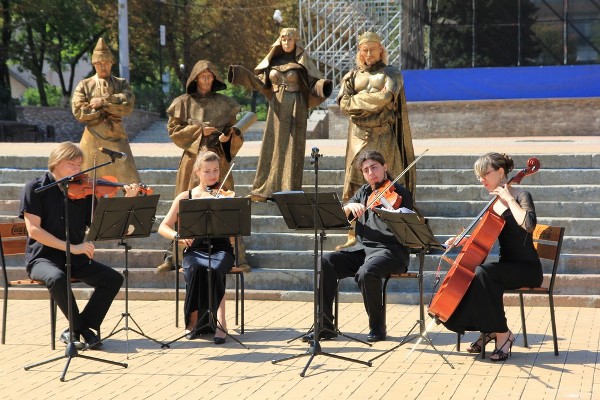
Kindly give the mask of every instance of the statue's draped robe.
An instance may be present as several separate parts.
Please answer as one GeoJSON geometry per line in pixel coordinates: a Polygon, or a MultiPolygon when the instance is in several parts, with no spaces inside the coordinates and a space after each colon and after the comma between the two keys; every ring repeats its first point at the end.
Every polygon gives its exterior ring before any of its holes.
{"type": "MultiPolygon", "coordinates": [[[[362,151],[373,150],[382,153],[388,166],[388,172],[394,178],[400,174],[414,159],[414,153],[401,72],[396,68],[380,62],[368,70],[353,70],[346,74],[342,80],[338,97],[338,101],[341,111],[348,115],[350,119],[346,155],[346,170],[343,194],[344,201],[348,200],[365,183],[362,173],[355,165],[356,158],[362,151]],[[369,90],[355,90],[356,79],[369,79],[376,85],[381,84],[381,88],[376,87],[369,90]],[[364,76],[357,77],[358,73],[364,76]],[[386,90],[381,90],[385,86],[386,90]]],[[[416,166],[414,166],[398,181],[409,190],[415,200],[416,176],[416,166]]]]}
{"type": "Polygon", "coordinates": [[[82,169],[90,168],[94,163],[94,157],[96,165],[109,161],[111,158],[98,150],[102,147],[127,154],[126,159],[118,159],[113,163],[98,169],[96,173],[98,177],[109,175],[116,177],[119,182],[126,183],[139,183],[140,179],[127,136],[122,123],[122,119],[133,111],[134,103],[134,96],[128,83],[125,79],[112,76],[105,80],[96,75],[79,82],[72,97],[72,113],[77,120],[85,124],[85,128],[80,142],[80,146],[85,155],[83,162],[82,169]],[[101,97],[105,99],[105,105],[99,109],[92,108],[89,103],[93,97],[101,97]]]}

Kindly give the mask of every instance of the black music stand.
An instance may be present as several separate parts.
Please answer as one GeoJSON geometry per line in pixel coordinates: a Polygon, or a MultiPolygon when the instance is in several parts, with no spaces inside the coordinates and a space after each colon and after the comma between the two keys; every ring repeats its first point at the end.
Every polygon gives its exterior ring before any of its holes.
{"type": "MultiPolygon", "coordinates": [[[[39,362],[26,365],[23,369],[28,370],[34,367],[44,365],[64,358],[66,361],[63,371],[59,379],[63,383],[72,358],[81,358],[127,368],[128,364],[126,363],[117,362],[80,354],[75,345],[73,329],[73,315],[72,292],[71,280],[72,274],[71,254],[70,250],[71,242],[70,244],[69,200],[68,195],[64,195],[64,205],[65,236],[65,263],[68,299],[68,307],[67,314],[69,325],[69,342],[66,347],[64,355],[55,357],[39,362]]],[[[64,193],[68,193],[69,184],[78,176],[115,162],[116,157],[112,156],[110,161],[101,164],[79,172],[74,175],[68,176],[44,186],[34,189],[35,193],[39,193],[58,185],[64,193]]]]}
{"type": "MultiPolygon", "coordinates": [[[[210,239],[220,237],[249,236],[251,231],[251,200],[246,198],[205,198],[201,199],[180,199],[177,225],[178,233],[175,242],[175,265],[179,265],[178,239],[186,239],[205,238],[209,241],[208,252],[209,265],[208,272],[208,281],[212,283],[212,271],[210,267],[211,259],[211,253],[210,239]]],[[[162,347],[166,347],[188,335],[200,332],[209,327],[216,330],[218,326],[229,337],[247,349],[250,349],[236,338],[227,333],[213,311],[213,301],[212,284],[208,284],[208,292],[209,306],[203,315],[198,317],[198,322],[192,331],[162,345],[162,347]],[[201,325],[205,317],[207,322],[201,325]]],[[[179,271],[176,271],[176,285],[179,286],[179,271]]],[[[176,299],[176,313],[178,313],[178,307],[179,299],[176,299]]]]}
{"type": "Polygon", "coordinates": [[[163,343],[145,334],[139,325],[129,313],[128,302],[129,275],[128,264],[128,251],[132,248],[125,242],[125,238],[150,237],[152,227],[155,220],[156,209],[160,195],[111,198],[100,198],[97,204],[93,222],[88,233],[88,240],[94,241],[113,240],[119,240],[118,245],[125,248],[125,269],[123,273],[125,278],[125,311],[109,335],[102,339],[103,341],[122,331],[126,331],[127,353],[127,359],[129,354],[128,347],[128,332],[132,331],[162,346],[163,343]],[[135,324],[137,330],[129,327],[129,318],[135,324]],[[116,330],[122,320],[126,321],[124,327],[116,330]]]}
{"type": "MultiPolygon", "coordinates": [[[[295,230],[315,230],[314,277],[314,315],[313,332],[314,338],[310,342],[310,347],[305,353],[287,357],[277,360],[272,360],[272,364],[308,355],[310,357],[300,376],[304,376],[307,369],[316,355],[324,355],[330,357],[371,366],[371,361],[367,362],[322,351],[319,341],[320,334],[323,329],[323,315],[321,306],[323,302],[323,277],[319,260],[323,253],[323,242],[326,236],[325,229],[349,229],[350,225],[336,193],[318,193],[315,197],[315,193],[293,192],[281,192],[272,194],[288,227],[295,230]],[[318,229],[321,231],[319,242],[316,238],[318,229]]],[[[334,333],[359,341],[338,331],[334,333]]]]}
{"type": "Polygon", "coordinates": [[[423,275],[425,256],[432,249],[438,249],[443,250],[444,248],[435,237],[429,226],[425,222],[420,219],[416,213],[404,213],[396,211],[391,211],[379,208],[373,209],[387,225],[399,242],[412,250],[418,254],[419,260],[419,275],[418,279],[419,289],[419,318],[407,334],[398,345],[382,353],[370,360],[371,362],[384,355],[415,339],[423,340],[435,350],[450,367],[454,369],[453,365],[449,362],[446,358],[434,345],[432,341],[427,334],[425,325],[423,275]],[[419,333],[411,334],[418,327],[419,333]]]}

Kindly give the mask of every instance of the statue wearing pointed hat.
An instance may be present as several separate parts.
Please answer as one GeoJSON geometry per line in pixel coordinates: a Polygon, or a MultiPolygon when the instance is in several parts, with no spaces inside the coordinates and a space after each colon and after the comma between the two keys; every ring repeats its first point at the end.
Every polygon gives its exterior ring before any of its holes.
{"type": "Polygon", "coordinates": [[[86,125],[80,142],[80,146],[85,155],[82,168],[83,169],[109,161],[110,157],[99,151],[100,147],[124,153],[128,156],[97,170],[97,176],[114,175],[119,182],[140,182],[138,171],[132,154],[127,135],[123,127],[123,117],[132,113],[134,105],[134,95],[127,80],[111,75],[111,70],[114,60],[112,53],[101,37],[92,53],[92,63],[97,74],[79,82],[72,97],[72,112],[77,120],[86,125]]]}
{"type": "MultiPolygon", "coordinates": [[[[337,98],[341,111],[350,117],[346,155],[346,169],[343,193],[343,200],[347,201],[365,183],[361,171],[355,167],[355,158],[364,151],[371,150],[380,152],[386,161],[390,175],[396,178],[414,159],[414,151],[409,123],[402,75],[399,69],[386,63],[388,55],[381,38],[376,32],[366,32],[358,37],[358,51],[356,57],[357,68],[345,74],[341,82],[339,94],[337,98]]],[[[412,167],[399,182],[407,188],[415,199],[416,175],[416,168],[412,167]]],[[[353,231],[350,231],[348,242],[340,247],[350,247],[354,242],[353,231]]]]}
{"type": "Polygon", "coordinates": [[[331,81],[322,78],[321,74],[312,62],[304,48],[298,30],[294,28],[284,28],[266,56],[252,72],[238,64],[230,66],[228,76],[229,82],[241,85],[251,90],[257,90],[264,94],[269,101],[269,107],[255,179],[249,197],[254,201],[266,201],[276,191],[301,190],[304,164],[308,110],[324,101],[331,94],[333,87],[331,81]]]}

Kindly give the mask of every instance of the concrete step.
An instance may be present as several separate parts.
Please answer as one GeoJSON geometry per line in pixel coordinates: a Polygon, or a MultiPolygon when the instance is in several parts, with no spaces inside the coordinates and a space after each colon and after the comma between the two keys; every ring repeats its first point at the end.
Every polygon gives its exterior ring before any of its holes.
{"type": "MultiPolygon", "coordinates": [[[[247,249],[246,255],[249,263],[253,268],[259,268],[265,270],[292,270],[311,269],[314,264],[314,249],[285,250],[267,249],[263,250],[247,249]]],[[[562,252],[558,272],[564,274],[594,274],[597,270],[597,266],[600,261],[600,254],[594,253],[582,254],[562,252]]],[[[128,253],[128,266],[133,269],[152,269],[162,262],[165,251],[170,243],[166,242],[164,246],[154,249],[141,249],[133,248],[128,253]]],[[[116,246],[111,248],[97,248],[94,255],[94,259],[105,264],[118,268],[125,266],[125,250],[116,246]]],[[[440,262],[441,251],[425,255],[424,270],[431,271],[437,270],[440,262]]],[[[7,257],[7,266],[24,269],[24,255],[7,257]]],[[[489,261],[497,260],[498,256],[497,249],[493,248],[487,259],[489,261]]],[[[418,261],[415,257],[411,257],[409,270],[418,269],[418,261]]],[[[454,259],[459,251],[453,251],[446,254],[450,259],[454,259]]],[[[549,273],[550,266],[546,260],[542,260],[545,271],[549,273]]],[[[441,268],[446,270],[450,267],[446,262],[442,262],[441,268]]],[[[325,255],[332,250],[324,250],[325,255]]]]}
{"type": "MultiPolygon", "coordinates": [[[[520,185],[521,189],[530,191],[536,202],[568,202],[576,199],[580,202],[596,203],[600,198],[600,184],[590,185],[558,185],[552,186],[520,185]]],[[[417,202],[430,201],[444,202],[449,201],[486,201],[490,199],[489,193],[482,186],[478,185],[417,185],[417,202]]],[[[18,200],[25,183],[0,183],[0,200],[18,200]]],[[[174,193],[174,184],[153,184],[152,188],[155,194],[161,194],[161,200],[172,200],[174,193]]],[[[319,192],[336,192],[341,199],[342,185],[337,184],[319,184],[319,192]]],[[[236,184],[236,196],[246,196],[252,189],[251,184],[236,184]]],[[[306,192],[314,192],[314,185],[304,184],[302,188],[306,192]]]]}
{"type": "MultiPolygon", "coordinates": [[[[523,190],[529,191],[536,201],[571,201],[574,199],[585,202],[597,202],[600,198],[600,185],[567,185],[543,186],[528,185],[518,185],[523,190]]],[[[489,192],[479,184],[475,185],[417,185],[417,201],[443,201],[443,199],[451,199],[454,201],[471,201],[478,199],[485,201],[490,199],[489,192]]]]}
{"type": "MultiPolygon", "coordinates": [[[[429,201],[417,201],[417,206],[422,215],[428,217],[438,217],[455,218],[459,217],[474,218],[486,205],[488,201],[454,201],[448,200],[444,201],[434,200],[429,201]]],[[[593,216],[600,216],[600,202],[583,202],[567,201],[563,202],[549,201],[535,201],[536,209],[539,218],[549,218],[556,215],[567,217],[584,219],[593,216]]],[[[251,209],[253,215],[270,216],[277,216],[281,215],[278,206],[272,202],[266,202],[264,203],[252,203],[251,209]]],[[[19,211],[20,203],[18,199],[10,200],[0,200],[0,220],[5,220],[4,216],[16,216],[19,211]]],[[[161,199],[158,204],[156,216],[162,216],[166,215],[172,203],[172,200],[166,199],[161,199]]]]}
{"type": "MultiPolygon", "coordinates": [[[[538,223],[565,227],[566,234],[570,236],[598,237],[598,225],[600,222],[600,218],[554,218],[538,218],[538,223]]],[[[453,218],[429,216],[428,223],[433,233],[442,240],[452,235],[455,235],[461,232],[463,228],[468,226],[474,219],[463,217],[453,218]]],[[[270,234],[289,233],[290,231],[282,216],[269,215],[251,215],[251,231],[254,233],[270,234]]],[[[18,222],[22,221],[16,215],[0,215],[0,222],[18,222]]],[[[163,216],[157,216],[152,229],[155,232],[162,220],[163,216]]],[[[346,230],[329,230],[327,234],[345,234],[346,230]]],[[[311,232],[310,229],[305,232],[311,232]]]]}
{"type": "MultiPolygon", "coordinates": [[[[536,174],[528,176],[522,183],[529,185],[555,186],[567,182],[571,185],[593,185],[600,181],[600,169],[545,169],[536,174]]],[[[427,185],[475,185],[477,181],[471,168],[467,169],[422,169],[417,167],[418,182],[420,186],[427,185]]],[[[164,184],[175,184],[177,171],[176,167],[171,169],[139,169],[141,182],[149,185],[164,184]]],[[[24,183],[43,174],[46,169],[28,169],[0,168],[0,183],[24,183]]],[[[338,169],[319,169],[319,183],[323,185],[343,185],[345,173],[343,167],[338,169]]],[[[236,165],[233,174],[236,184],[252,185],[256,171],[252,168],[241,169],[236,165]]],[[[303,171],[303,182],[307,185],[314,185],[315,179],[314,171],[307,169],[303,171]]]]}
{"type": "MultiPolygon", "coordinates": [[[[293,301],[312,302],[314,298],[314,291],[278,290],[260,290],[246,289],[245,294],[245,299],[250,300],[276,301],[286,300],[293,301]]],[[[138,300],[162,300],[175,301],[175,289],[167,288],[130,288],[128,294],[129,299],[133,301],[138,300]]],[[[600,295],[554,295],[554,302],[556,307],[600,307],[600,295]]],[[[14,287],[10,288],[8,295],[9,300],[48,300],[48,291],[43,287],[14,287]]],[[[387,304],[398,304],[419,305],[419,292],[396,292],[388,291],[387,304]]],[[[541,295],[527,295],[525,302],[526,307],[548,307],[548,297],[541,295]]],[[[363,303],[361,293],[356,292],[340,292],[340,303],[363,303]]],[[[73,290],[76,300],[87,300],[91,294],[90,289],[84,286],[75,286],[73,290]]],[[[519,306],[518,295],[506,294],[503,301],[506,306],[519,306]]],[[[117,300],[125,300],[125,289],[121,288],[116,297],[117,300]]],[[[226,297],[229,301],[234,299],[234,289],[229,289],[226,293],[226,297]]],[[[184,293],[180,290],[179,297],[181,302],[184,298],[184,293]]],[[[426,292],[425,299],[431,298],[432,293],[426,292]]],[[[228,287],[232,287],[228,279],[228,287]]]]}
{"type": "MultiPolygon", "coordinates": [[[[142,183],[152,186],[157,185],[174,185],[176,180],[177,169],[143,169],[139,171],[140,178],[142,183]]],[[[23,184],[45,173],[44,169],[14,169],[4,168],[0,170],[0,183],[12,183],[23,184]]],[[[323,185],[343,185],[344,175],[344,170],[321,170],[319,176],[319,183],[323,185]]],[[[252,185],[256,172],[257,171],[248,169],[236,170],[233,173],[235,184],[252,185]]],[[[304,171],[303,180],[306,185],[314,185],[315,179],[314,173],[310,171],[304,171]]]]}
{"type": "MultiPolygon", "coordinates": [[[[294,270],[286,269],[271,269],[253,268],[251,272],[244,274],[246,290],[295,291],[312,291],[314,284],[314,273],[312,268],[294,270]]],[[[597,288],[600,283],[600,274],[557,274],[554,292],[558,295],[587,296],[598,296],[597,288]]],[[[134,290],[145,289],[175,289],[175,271],[165,272],[158,272],[154,269],[129,268],[129,288],[134,290]]],[[[388,293],[418,293],[418,283],[416,279],[392,279],[388,286],[388,293]]],[[[436,289],[435,282],[437,275],[436,271],[424,271],[424,289],[427,300],[436,289]]],[[[358,292],[358,288],[352,277],[340,281],[340,292],[358,292]]],[[[9,280],[27,279],[23,269],[8,268],[7,272],[9,280]]],[[[230,276],[227,280],[227,288],[234,288],[235,282],[230,276]]],[[[183,292],[185,284],[181,273],[179,274],[181,292],[183,292]]],[[[544,286],[548,285],[549,275],[545,273],[544,286]]],[[[85,287],[85,284],[77,284],[76,287],[85,287]]],[[[445,271],[439,276],[443,279],[445,271]]],[[[123,268],[117,268],[122,274],[123,268]]]]}
{"type": "MultiPolygon", "coordinates": [[[[592,154],[541,154],[530,156],[540,159],[541,166],[539,174],[548,169],[594,169],[600,167],[600,155],[592,154]]],[[[425,155],[417,164],[417,169],[442,169],[455,170],[460,169],[471,170],[474,163],[478,156],[472,155],[425,155]]],[[[6,155],[0,155],[0,168],[33,169],[47,169],[47,155],[25,157],[6,155]]],[[[139,169],[176,169],[179,164],[180,156],[150,156],[134,154],[136,164],[139,169]]],[[[323,154],[319,161],[319,168],[324,170],[331,169],[345,169],[345,156],[334,156],[323,154]]],[[[254,169],[257,164],[258,156],[244,156],[235,158],[236,169],[254,169]]],[[[514,155],[515,167],[515,172],[525,167],[529,156],[519,155],[514,155]]],[[[305,170],[313,170],[307,157],[305,164],[305,170]]],[[[159,146],[176,146],[171,143],[159,144],[159,146]]],[[[532,178],[535,174],[526,179],[532,178]]]]}
{"type": "MultiPolygon", "coordinates": [[[[488,202],[483,200],[478,201],[430,200],[422,200],[418,199],[416,204],[421,214],[426,216],[455,217],[474,217],[481,212],[488,202]]],[[[586,218],[596,216],[600,216],[600,201],[588,202],[566,201],[535,201],[536,212],[539,217],[566,216],[576,218],[586,218]]]]}

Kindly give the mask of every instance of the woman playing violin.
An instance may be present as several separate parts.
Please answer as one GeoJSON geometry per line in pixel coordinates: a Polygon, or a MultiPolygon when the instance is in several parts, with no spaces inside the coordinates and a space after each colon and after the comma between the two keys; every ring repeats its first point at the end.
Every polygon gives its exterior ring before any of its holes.
{"type": "MultiPolygon", "coordinates": [[[[353,276],[362,293],[369,320],[370,332],[366,340],[373,342],[386,339],[386,330],[382,300],[382,278],[390,274],[406,272],[409,262],[409,250],[399,243],[384,221],[372,209],[376,206],[367,200],[374,192],[385,189],[384,182],[389,181],[386,163],[382,154],[374,151],[367,151],[358,156],[356,165],[367,182],[360,188],[343,208],[347,216],[356,218],[356,244],[324,256],[322,262],[324,281],[324,299],[323,310],[325,318],[324,327],[320,339],[330,339],[337,336],[334,328],[332,307],[338,279],[353,276]]],[[[385,191],[396,196],[387,196],[396,207],[413,208],[413,201],[409,191],[400,184],[395,184],[385,191]]],[[[309,336],[304,340],[310,340],[309,336]]]]}
{"type": "MultiPolygon", "coordinates": [[[[497,196],[498,200],[494,205],[494,211],[505,219],[505,223],[498,238],[499,244],[499,261],[483,263],[475,269],[475,276],[459,305],[444,325],[450,330],[460,333],[467,331],[480,331],[486,333],[484,340],[488,342],[494,340],[496,344],[494,352],[489,358],[493,361],[504,361],[510,356],[515,337],[508,327],[503,305],[503,294],[505,289],[515,289],[521,287],[537,287],[542,283],[543,275],[540,259],[534,247],[531,234],[536,226],[536,214],[534,204],[530,193],[506,184],[508,180],[507,176],[514,167],[514,161],[506,154],[488,153],[477,160],[474,165],[475,173],[481,183],[492,196],[497,196]]],[[[467,351],[473,353],[480,353],[482,344],[481,339],[471,344],[467,351]]],[[[454,238],[450,238],[445,244],[453,245],[454,238]]]]}
{"type": "MultiPolygon", "coordinates": [[[[20,217],[24,219],[29,236],[26,251],[26,268],[31,279],[45,282],[50,294],[66,317],[68,310],[68,296],[65,264],[66,260],[64,193],[62,188],[57,185],[36,194],[35,189],[76,174],[82,170],[83,153],[78,146],[70,142],[60,143],[51,153],[48,162],[48,172],[26,184],[21,196],[20,217]]],[[[98,330],[107,312],[123,281],[122,275],[113,269],[94,260],[94,244],[84,240],[86,228],[90,223],[93,198],[91,194],[74,199],[69,195],[69,231],[72,277],[80,280],[94,288],[94,293],[81,313],[73,299],[73,323],[75,345],[83,349],[84,341],[91,348],[101,346],[100,338],[91,330],[98,330]]],[[[127,196],[136,196],[140,188],[137,184],[123,185],[127,196]]],[[[70,338],[68,329],[60,336],[63,342],[68,343],[70,338]]]]}
{"type": "MultiPolygon", "coordinates": [[[[210,264],[208,257],[208,241],[204,239],[179,239],[179,245],[185,247],[182,265],[186,286],[186,294],[184,308],[187,335],[188,339],[194,339],[203,333],[215,332],[214,343],[221,344],[225,342],[226,333],[225,302],[225,283],[226,273],[234,266],[234,253],[229,238],[215,238],[210,240],[210,264]],[[198,320],[204,316],[209,304],[208,291],[208,284],[212,284],[214,307],[218,306],[217,316],[218,324],[216,331],[207,324],[208,320],[198,320]],[[208,282],[208,270],[210,266],[212,273],[212,283],[208,282]],[[195,328],[207,326],[206,330],[199,331],[195,328]]],[[[212,189],[218,189],[220,172],[220,160],[218,155],[210,150],[198,154],[193,169],[200,182],[197,186],[181,193],[175,198],[167,215],[159,227],[158,232],[167,239],[177,240],[177,232],[174,228],[179,210],[179,200],[186,199],[214,198],[217,193],[212,193],[212,189]]]]}

